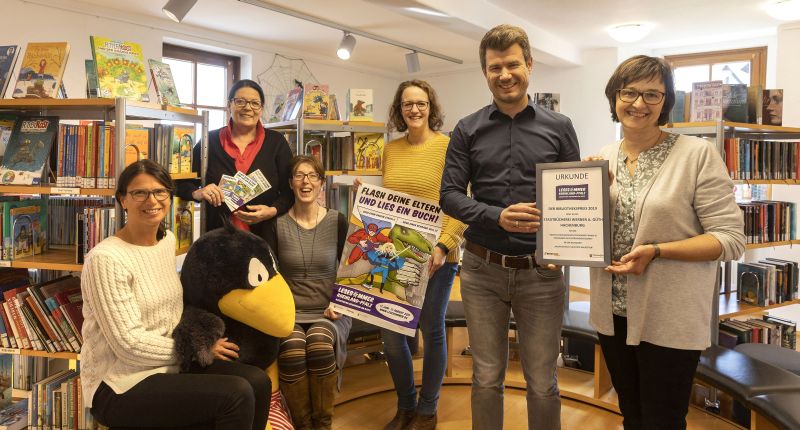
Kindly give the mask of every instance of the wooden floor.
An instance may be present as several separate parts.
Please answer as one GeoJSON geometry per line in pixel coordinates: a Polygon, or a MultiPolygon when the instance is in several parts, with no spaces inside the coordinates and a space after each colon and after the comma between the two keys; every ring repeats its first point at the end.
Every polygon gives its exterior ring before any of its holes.
{"type": "MultiPolygon", "coordinates": [[[[385,392],[353,400],[335,407],[333,430],[380,430],[395,415],[396,399],[394,392],[385,392]]],[[[622,417],[603,409],[572,400],[562,399],[562,429],[599,430],[609,430],[622,429],[622,417]]],[[[438,430],[465,430],[471,427],[470,387],[466,385],[447,385],[442,388],[438,417],[438,430]]],[[[518,389],[507,389],[505,393],[505,430],[520,430],[527,429],[525,391],[518,389]]],[[[688,422],[688,430],[734,430],[739,428],[691,407],[688,422]]]]}

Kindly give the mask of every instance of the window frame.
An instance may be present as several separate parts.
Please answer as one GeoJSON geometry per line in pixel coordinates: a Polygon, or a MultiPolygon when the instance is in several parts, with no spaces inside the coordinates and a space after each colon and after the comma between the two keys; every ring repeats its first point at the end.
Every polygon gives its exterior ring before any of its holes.
{"type": "Polygon", "coordinates": [[[732,50],[716,51],[686,54],[664,56],[664,59],[673,71],[679,67],[703,65],[709,65],[709,81],[711,78],[711,68],[714,64],[741,61],[750,61],[751,65],[750,83],[747,85],[751,87],[756,86],[766,88],[766,67],[768,51],[766,46],[761,47],[745,48],[732,50]]]}
{"type": "Polygon", "coordinates": [[[241,61],[240,57],[205,51],[187,47],[164,43],[162,49],[162,57],[170,58],[192,62],[194,78],[193,85],[193,103],[182,105],[194,109],[202,109],[219,110],[221,107],[227,114],[228,107],[226,102],[224,106],[201,105],[197,103],[197,67],[198,63],[218,66],[226,68],[226,74],[227,80],[225,88],[226,97],[233,84],[239,80],[241,61]]]}

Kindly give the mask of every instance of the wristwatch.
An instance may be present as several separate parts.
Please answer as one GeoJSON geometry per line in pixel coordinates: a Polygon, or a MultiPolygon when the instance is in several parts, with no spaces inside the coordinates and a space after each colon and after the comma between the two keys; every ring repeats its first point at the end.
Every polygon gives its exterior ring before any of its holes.
{"type": "Polygon", "coordinates": [[[654,248],[654,255],[652,259],[653,260],[654,260],[660,257],[660,248],[658,244],[657,243],[653,243],[651,244],[654,248]]]}
{"type": "Polygon", "coordinates": [[[442,243],[440,242],[438,242],[435,246],[441,249],[446,255],[449,254],[450,251],[448,247],[442,243]]]}

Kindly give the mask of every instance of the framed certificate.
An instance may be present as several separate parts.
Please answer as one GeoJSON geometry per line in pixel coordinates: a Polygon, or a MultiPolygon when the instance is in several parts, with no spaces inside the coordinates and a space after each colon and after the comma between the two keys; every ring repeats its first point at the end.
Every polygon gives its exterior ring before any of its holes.
{"type": "Polygon", "coordinates": [[[611,253],[608,160],[580,162],[542,163],[536,165],[537,189],[537,206],[541,211],[541,224],[537,234],[536,260],[540,264],[553,264],[573,266],[605,267],[611,263],[611,253]]]}

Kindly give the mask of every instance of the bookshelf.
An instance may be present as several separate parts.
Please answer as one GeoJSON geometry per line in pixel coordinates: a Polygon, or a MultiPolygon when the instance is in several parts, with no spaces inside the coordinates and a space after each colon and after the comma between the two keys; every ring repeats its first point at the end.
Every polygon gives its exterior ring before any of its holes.
{"type": "MultiPolygon", "coordinates": [[[[202,125],[202,142],[208,142],[208,114],[185,108],[132,101],[123,98],[109,99],[95,98],[93,99],[0,99],[0,113],[12,113],[18,115],[47,115],[58,116],[60,120],[99,120],[115,124],[114,160],[125,160],[125,125],[127,121],[166,121],[198,124],[202,125]]],[[[74,246],[66,249],[50,249],[41,254],[12,261],[0,261],[0,266],[9,267],[66,271],[80,271],[83,265],[75,263],[76,250],[74,246]]],[[[115,189],[103,188],[58,187],[53,184],[31,185],[0,185],[0,194],[57,195],[94,196],[113,197],[115,189]]],[[[198,178],[197,172],[172,174],[173,180],[198,178]]],[[[116,162],[111,176],[118,178],[124,166],[121,162],[116,162]]],[[[206,165],[207,151],[203,148],[203,159],[201,164],[204,170],[206,165]]],[[[117,228],[121,227],[123,218],[117,216],[117,228]]],[[[187,249],[181,249],[177,253],[185,253],[187,249]]]]}
{"type": "Polygon", "coordinates": [[[353,121],[324,120],[299,118],[295,120],[263,124],[265,128],[283,132],[295,134],[294,144],[295,144],[295,153],[300,154],[304,153],[302,137],[304,132],[344,132],[355,133],[359,132],[372,133],[381,133],[386,134],[386,127],[384,123],[376,122],[353,121]]]}

